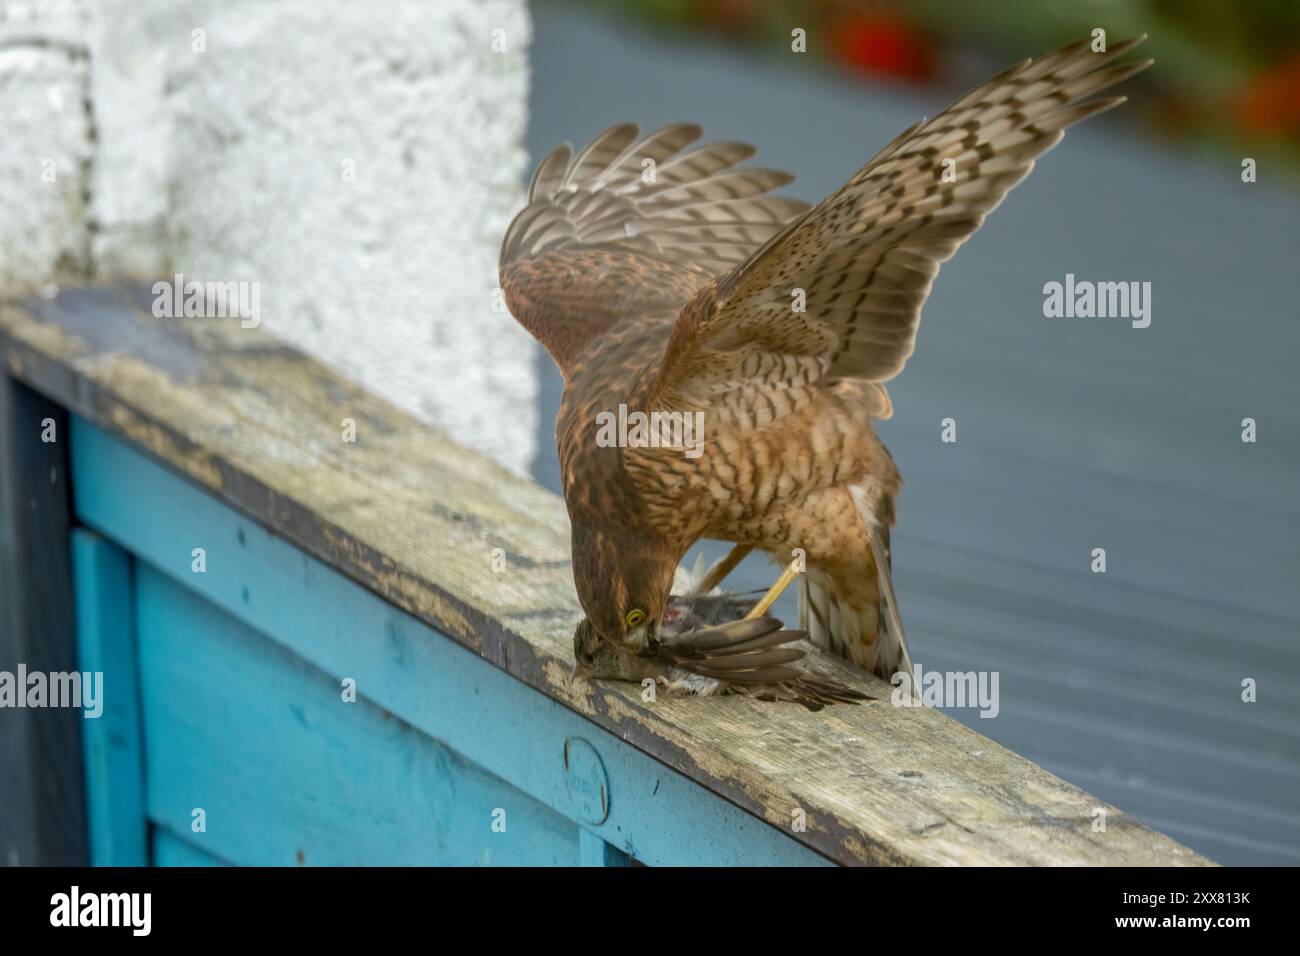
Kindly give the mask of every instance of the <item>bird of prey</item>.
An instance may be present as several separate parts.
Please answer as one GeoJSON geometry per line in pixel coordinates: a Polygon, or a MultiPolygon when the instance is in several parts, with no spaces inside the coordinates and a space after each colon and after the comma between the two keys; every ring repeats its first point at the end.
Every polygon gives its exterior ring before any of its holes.
{"type": "Polygon", "coordinates": [[[641,138],[635,124],[616,124],[575,154],[565,145],[545,157],[502,244],[498,275],[511,314],[544,345],[564,376],[564,394],[556,425],[577,592],[595,637],[633,655],[655,659],[677,564],[699,538],[734,542],[732,560],[756,548],[783,566],[799,555],[800,624],[813,642],[886,679],[912,666],[891,582],[889,537],[901,482],[894,462],[870,422],[893,414],[886,386],[911,355],[923,304],[941,263],[947,260],[1072,124],[1122,103],[1123,97],[1087,99],[1147,67],[1151,61],[1120,61],[1144,36],[1095,52],[1088,40],[1007,68],[945,109],[901,133],[833,194],[814,206],[770,194],[794,177],[770,169],[738,168],[755,150],[737,142],[716,142],[688,151],[702,130],[689,124],[671,125],[641,138]],[[657,440],[653,429],[633,428],[613,443],[600,441],[599,423],[614,415],[699,416],[703,441],[692,451],[657,440]]]}

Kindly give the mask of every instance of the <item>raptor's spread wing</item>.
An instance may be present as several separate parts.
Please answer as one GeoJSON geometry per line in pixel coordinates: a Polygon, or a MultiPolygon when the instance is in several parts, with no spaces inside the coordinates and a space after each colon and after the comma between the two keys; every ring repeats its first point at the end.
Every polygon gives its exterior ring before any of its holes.
{"type": "Polygon", "coordinates": [[[506,302],[513,315],[546,345],[563,369],[572,350],[565,345],[572,336],[587,339],[622,318],[655,310],[679,310],[707,280],[738,265],[808,207],[804,202],[766,195],[794,178],[774,170],[733,168],[754,153],[753,147],[735,142],[716,142],[686,153],[685,149],[702,135],[698,125],[673,124],[639,139],[635,124],[612,126],[575,155],[567,144],[555,150],[539,165],[529,190],[529,202],[510,225],[502,244],[499,271],[506,302]]]}
{"type": "Polygon", "coordinates": [[[754,389],[769,392],[820,380],[855,379],[870,384],[878,400],[874,413],[887,418],[891,408],[882,384],[899,373],[913,350],[921,309],[940,266],[981,224],[984,218],[1032,168],[1036,158],[1059,142],[1067,126],[1123,102],[1123,98],[1084,99],[1144,69],[1151,61],[1116,62],[1145,37],[1137,37],[1095,54],[1084,40],[1037,60],[1026,60],[993,77],[934,117],[905,131],[835,193],[779,233],[713,287],[703,287],[678,320],[659,375],[655,400],[672,407],[705,407],[736,399],[723,397],[754,389]],[[796,290],[803,290],[806,311],[794,309],[796,290]],[[946,182],[944,160],[954,175],[946,182]]]}

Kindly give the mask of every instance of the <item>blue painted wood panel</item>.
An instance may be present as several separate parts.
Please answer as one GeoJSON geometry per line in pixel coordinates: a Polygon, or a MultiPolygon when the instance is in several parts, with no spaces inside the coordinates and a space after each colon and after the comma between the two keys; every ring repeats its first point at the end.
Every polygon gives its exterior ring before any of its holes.
{"type": "Polygon", "coordinates": [[[632,865],[632,860],[628,855],[585,828],[579,828],[579,864],[586,867],[622,867],[632,865]]]}
{"type": "Polygon", "coordinates": [[[144,797],[144,776],[136,653],[132,560],[125,550],[80,527],[72,532],[72,548],[78,663],[84,682],[86,674],[99,674],[100,716],[82,718],[87,817],[92,865],[139,866],[148,864],[147,824],[144,797]]]}
{"type": "Polygon", "coordinates": [[[150,816],[203,851],[241,864],[406,865],[455,864],[572,865],[578,862],[578,828],[574,823],[485,772],[362,697],[347,703],[336,681],[143,563],[138,570],[137,604],[150,816]],[[196,833],[193,813],[202,809],[204,830],[196,833]]]}
{"type": "MultiPolygon", "coordinates": [[[[656,864],[826,864],[823,857],[487,662],[219,503],[214,498],[79,418],[72,426],[77,517],[131,552],[164,576],[245,626],[236,640],[222,640],[214,624],[204,644],[205,656],[184,653],[188,630],[168,630],[166,617],[150,611],[150,637],[141,639],[146,682],[198,680],[192,673],[210,670],[223,676],[228,708],[241,699],[250,661],[271,659],[252,651],[257,638],[286,650],[275,668],[255,671],[267,680],[284,681],[279,693],[311,695],[346,678],[356,679],[359,696],[443,745],[469,765],[504,781],[569,821],[579,820],[580,803],[571,798],[565,768],[566,741],[587,740],[597,752],[608,786],[608,816],[586,824],[590,831],[641,862],[656,864]],[[206,572],[192,571],[194,548],[205,549],[206,572]],[[303,675],[314,672],[326,683],[314,684],[303,675]]],[[[221,709],[194,715],[188,735],[196,775],[206,759],[237,773],[237,758],[256,757],[241,740],[216,737],[203,728],[240,718],[221,709]],[[226,753],[207,753],[202,746],[223,747],[226,753]]],[[[332,734],[345,732],[314,707],[303,712],[327,728],[315,741],[317,759],[325,759],[332,734]]],[[[390,800],[419,799],[383,777],[404,764],[392,756],[377,779],[390,800]]],[[[145,711],[146,736],[154,747],[153,717],[164,698],[149,691],[145,711]]],[[[170,761],[184,760],[186,736],[157,744],[170,761]]],[[[156,761],[150,755],[150,812],[161,812],[163,791],[155,788],[156,761]]],[[[388,741],[382,745],[404,753],[413,766],[422,744],[388,741]]],[[[207,795],[181,791],[174,798],[187,815],[207,795]]],[[[190,689],[212,708],[222,707],[219,693],[196,686],[190,689]]],[[[161,821],[187,833],[189,817],[177,819],[171,806],[161,821]]],[[[394,780],[433,786],[430,780],[411,770],[394,780]]],[[[393,818],[406,820],[409,808],[386,810],[393,818]]],[[[239,847],[252,847],[255,835],[242,833],[239,847]]],[[[171,609],[179,613],[184,602],[173,595],[171,609]]],[[[163,605],[162,587],[150,592],[163,605]]]]}
{"type": "Polygon", "coordinates": [[[196,867],[229,866],[227,862],[219,859],[197,848],[190,843],[161,827],[155,827],[151,832],[152,862],[154,866],[171,867],[196,867]]]}

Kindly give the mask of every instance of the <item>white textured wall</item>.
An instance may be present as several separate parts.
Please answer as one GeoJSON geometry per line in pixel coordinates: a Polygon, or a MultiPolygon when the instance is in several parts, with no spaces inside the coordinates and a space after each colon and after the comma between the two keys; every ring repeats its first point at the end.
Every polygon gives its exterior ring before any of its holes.
{"type": "Polygon", "coordinates": [[[36,20],[37,8],[9,5],[7,0],[0,0],[0,286],[43,284],[57,274],[77,274],[89,267],[90,239],[86,229],[94,120],[85,106],[90,80],[89,58],[80,44],[65,37],[81,32],[76,7],[66,6],[58,20],[36,20]]]}
{"type": "Polygon", "coordinates": [[[100,2],[0,0],[0,279],[9,287],[126,274],[153,277],[182,272],[187,280],[259,282],[262,326],[333,364],[385,396],[521,471],[535,451],[537,387],[533,343],[506,313],[491,310],[500,235],[521,200],[529,28],[523,0],[108,0],[100,2]],[[41,156],[58,161],[57,187],[41,183],[41,156]]]}

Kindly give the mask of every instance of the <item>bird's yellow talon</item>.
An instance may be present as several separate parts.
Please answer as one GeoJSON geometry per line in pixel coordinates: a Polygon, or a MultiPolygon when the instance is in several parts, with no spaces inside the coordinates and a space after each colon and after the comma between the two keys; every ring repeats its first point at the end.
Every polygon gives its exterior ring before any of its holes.
{"type": "Polygon", "coordinates": [[[769,589],[768,591],[745,617],[746,620],[763,617],[798,574],[797,562],[792,561],[769,589]]]}

